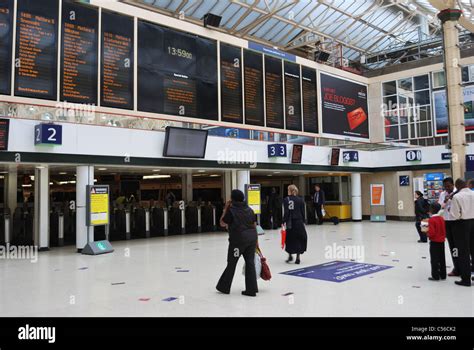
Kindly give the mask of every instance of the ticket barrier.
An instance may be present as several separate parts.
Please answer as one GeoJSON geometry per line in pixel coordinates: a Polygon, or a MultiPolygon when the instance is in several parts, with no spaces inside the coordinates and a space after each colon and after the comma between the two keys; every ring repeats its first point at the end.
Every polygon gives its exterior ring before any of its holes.
{"type": "Polygon", "coordinates": [[[200,232],[201,227],[200,226],[200,208],[194,205],[190,205],[185,208],[185,232],[188,233],[196,233],[200,232]]]}
{"type": "Polygon", "coordinates": [[[126,234],[126,213],[125,209],[121,208],[115,208],[111,213],[111,218],[110,216],[111,224],[109,230],[109,240],[114,241],[119,240],[123,240],[127,239],[126,234]]]}
{"type": "Polygon", "coordinates": [[[33,211],[31,208],[30,210],[23,208],[17,207],[13,214],[13,222],[12,229],[11,244],[20,246],[23,245],[33,245],[33,211]]]}
{"type": "Polygon", "coordinates": [[[204,205],[200,207],[201,227],[201,231],[204,232],[211,232],[216,230],[216,221],[215,223],[216,217],[215,212],[216,210],[214,206],[210,205],[204,205]]]}
{"type": "Polygon", "coordinates": [[[130,208],[131,230],[131,238],[147,238],[147,216],[146,212],[144,208],[130,208]]]}
{"type": "Polygon", "coordinates": [[[165,236],[165,232],[168,233],[165,230],[165,210],[166,212],[166,227],[167,225],[167,219],[168,215],[167,214],[168,210],[165,208],[154,207],[150,209],[150,235],[154,237],[161,236],[165,236]]]}
{"type": "Polygon", "coordinates": [[[0,245],[5,245],[6,243],[10,243],[10,229],[11,217],[9,208],[5,208],[4,210],[0,212],[0,245]]]}

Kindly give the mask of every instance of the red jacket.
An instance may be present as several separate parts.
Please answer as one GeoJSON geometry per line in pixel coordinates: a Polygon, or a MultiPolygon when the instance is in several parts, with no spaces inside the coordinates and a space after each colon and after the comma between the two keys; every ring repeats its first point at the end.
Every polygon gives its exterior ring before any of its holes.
{"type": "Polygon", "coordinates": [[[442,243],[445,242],[446,236],[446,232],[445,221],[443,217],[439,216],[436,215],[431,217],[428,222],[428,236],[432,242],[438,242],[442,243]]]}

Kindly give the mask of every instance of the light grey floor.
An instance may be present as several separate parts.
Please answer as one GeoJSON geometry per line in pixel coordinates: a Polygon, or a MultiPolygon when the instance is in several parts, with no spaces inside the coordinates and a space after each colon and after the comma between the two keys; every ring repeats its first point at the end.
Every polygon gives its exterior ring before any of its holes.
{"type": "MultiPolygon", "coordinates": [[[[274,278],[269,282],[259,281],[260,294],[255,298],[244,297],[240,293],[244,286],[244,279],[241,273],[243,261],[239,262],[231,295],[222,295],[216,292],[214,287],[225,265],[227,249],[226,233],[174,236],[114,243],[115,253],[93,257],[76,254],[73,247],[57,248],[41,254],[37,263],[21,260],[0,260],[0,316],[7,316],[277,316],[435,316],[474,316],[474,288],[455,286],[453,277],[441,282],[430,282],[429,245],[416,243],[417,235],[413,224],[396,222],[380,223],[358,223],[343,223],[339,225],[308,226],[308,252],[303,255],[301,267],[315,265],[334,260],[325,258],[325,248],[335,243],[339,246],[360,246],[364,248],[366,263],[393,265],[394,268],[341,283],[336,283],[279,274],[298,267],[284,262],[286,255],[281,251],[279,231],[269,231],[260,238],[260,245],[269,262],[274,278]],[[167,302],[162,299],[175,296],[178,300],[167,302]],[[177,272],[178,267],[190,272],[177,272]],[[282,296],[290,292],[295,293],[290,296],[282,296]],[[122,282],[126,284],[113,285],[122,282]]],[[[447,266],[453,263],[447,255],[447,266]]]]}

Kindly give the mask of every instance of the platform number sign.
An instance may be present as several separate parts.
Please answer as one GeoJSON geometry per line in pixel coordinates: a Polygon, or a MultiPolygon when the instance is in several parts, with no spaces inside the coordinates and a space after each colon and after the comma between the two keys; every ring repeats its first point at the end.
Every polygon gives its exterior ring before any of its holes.
{"type": "Polygon", "coordinates": [[[409,162],[414,162],[421,161],[422,159],[422,151],[420,150],[409,150],[411,151],[406,151],[406,161],[409,162]]]}
{"type": "Polygon", "coordinates": [[[287,157],[287,149],[286,144],[270,144],[272,145],[268,145],[268,156],[269,158],[282,157],[287,157]]]}
{"type": "Polygon", "coordinates": [[[62,125],[46,124],[39,124],[35,126],[35,145],[45,144],[50,145],[62,145],[62,125]]]}
{"type": "Polygon", "coordinates": [[[343,152],[343,162],[346,163],[355,162],[359,162],[359,156],[358,151],[347,151],[343,152]]]}

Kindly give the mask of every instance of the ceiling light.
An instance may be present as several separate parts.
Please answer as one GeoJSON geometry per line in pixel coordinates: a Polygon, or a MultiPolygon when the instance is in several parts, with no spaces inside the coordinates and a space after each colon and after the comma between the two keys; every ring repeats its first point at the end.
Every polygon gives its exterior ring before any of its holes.
{"type": "Polygon", "coordinates": [[[171,178],[171,175],[146,175],[148,176],[143,176],[143,180],[156,179],[167,178],[171,178]]]}
{"type": "Polygon", "coordinates": [[[63,175],[67,175],[67,172],[61,172],[58,174],[63,175]]]}
{"type": "Polygon", "coordinates": [[[108,169],[106,168],[98,168],[98,171],[105,171],[108,169]]]}

